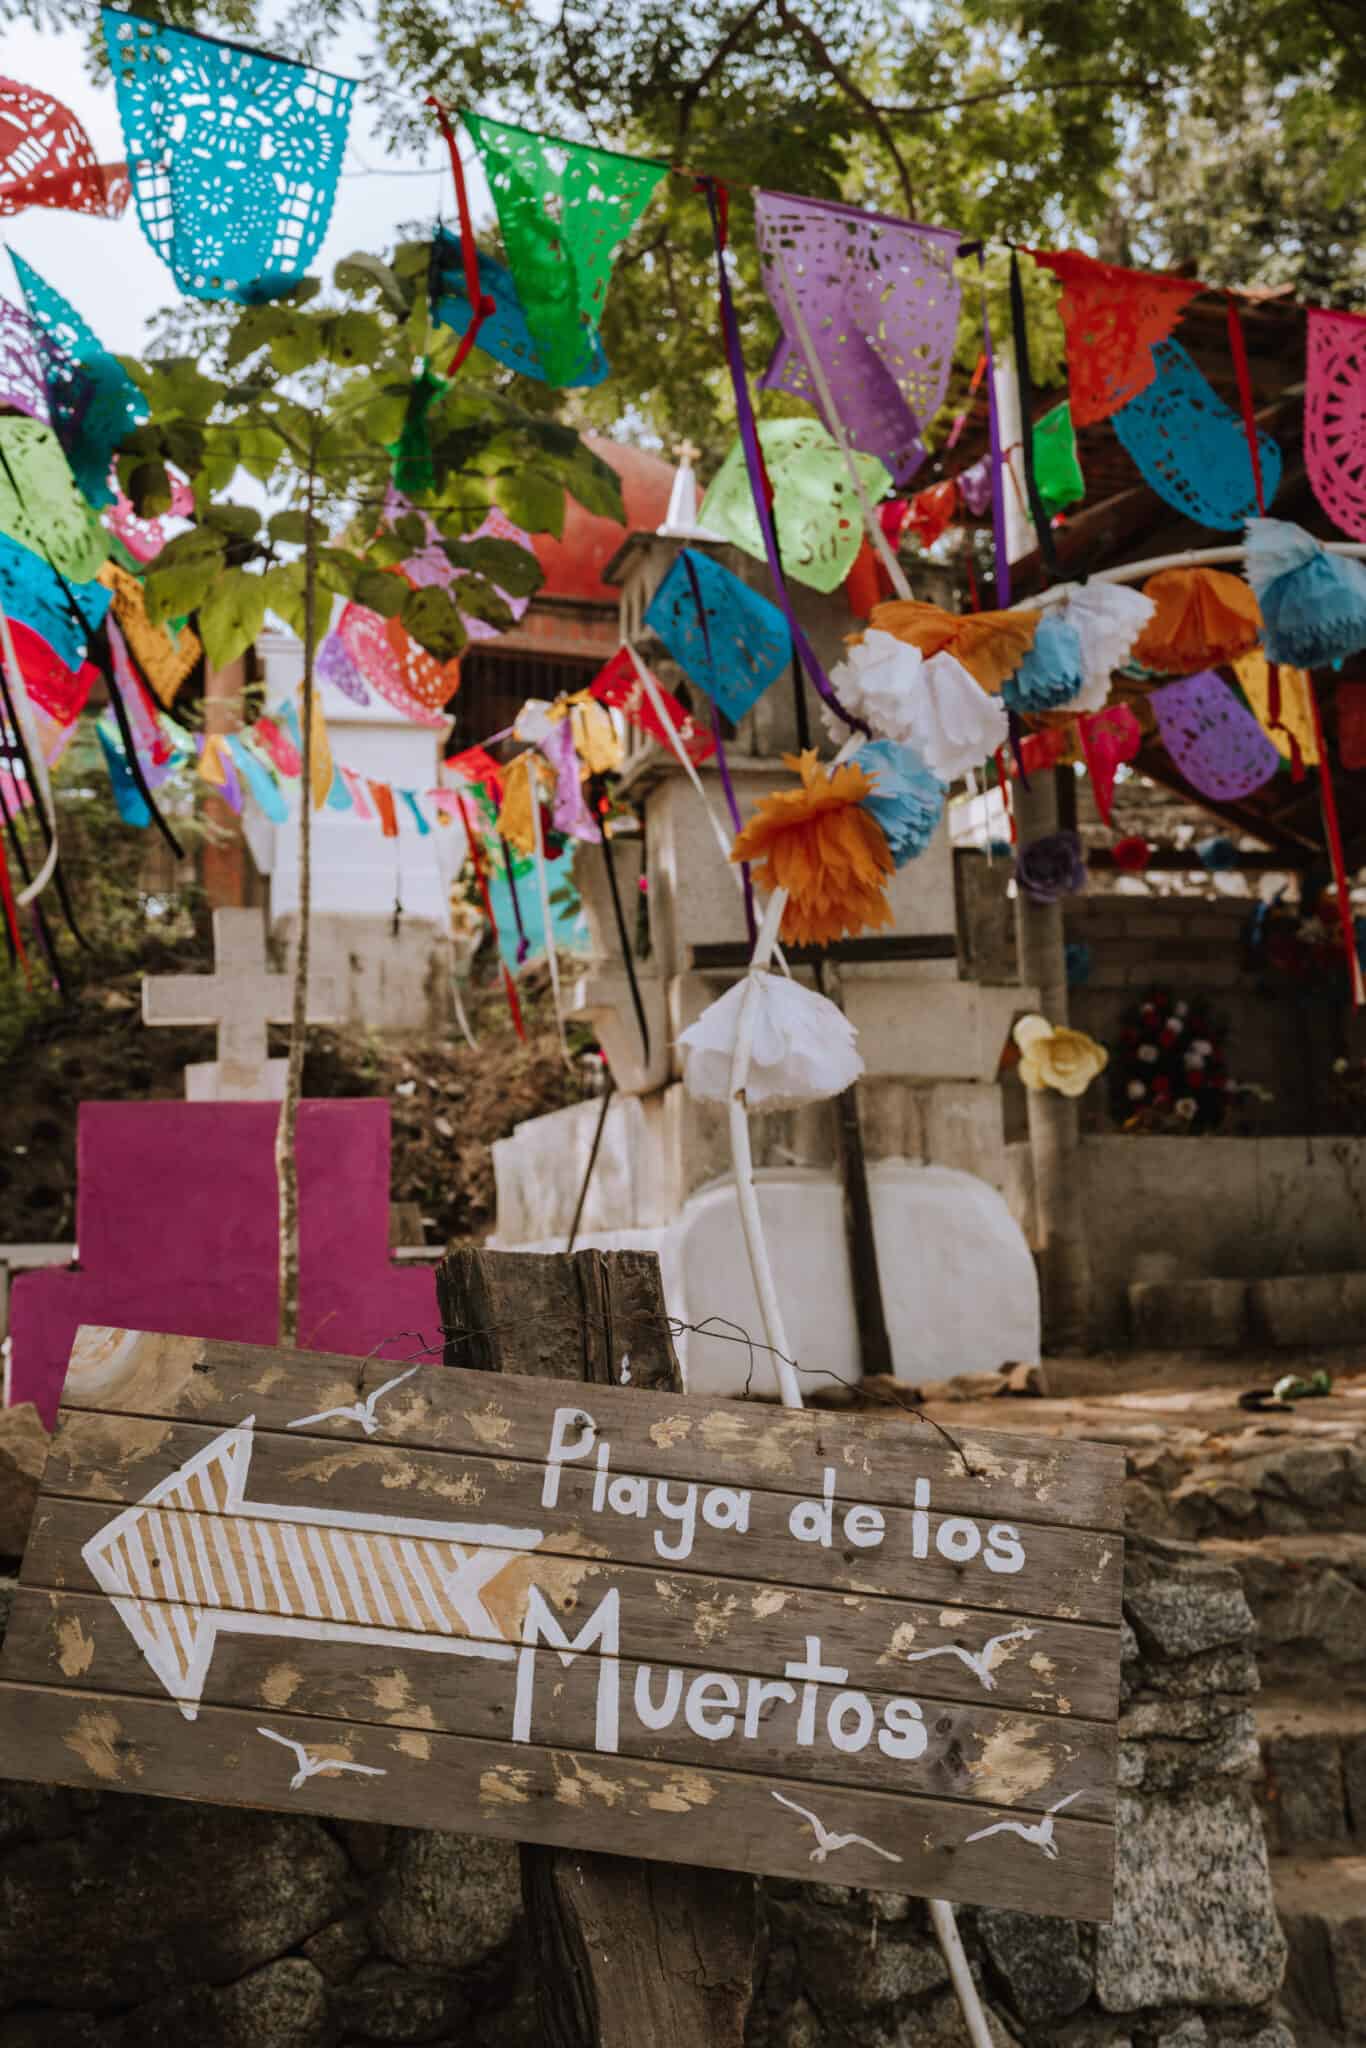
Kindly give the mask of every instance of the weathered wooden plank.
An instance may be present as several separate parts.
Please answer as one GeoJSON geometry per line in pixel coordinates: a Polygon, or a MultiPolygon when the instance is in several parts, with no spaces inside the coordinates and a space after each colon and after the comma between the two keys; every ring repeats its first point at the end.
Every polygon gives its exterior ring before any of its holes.
{"type": "MultiPolygon", "coordinates": [[[[517,1558],[485,1594],[507,1640],[520,1640],[529,1588],[537,1587],[568,1626],[574,1614],[614,1589],[619,1596],[622,1639],[643,1662],[691,1665],[720,1660],[742,1675],[777,1676],[806,1636],[817,1636],[831,1662],[849,1669],[852,1685],[908,1690],[925,1699],[990,1702],[1003,1708],[1113,1722],[1118,1712],[1118,1668],[1111,1629],[956,1606],[928,1606],[884,1596],[859,1595],[624,1565],[605,1558],[553,1557],[533,1552],[517,1558]]],[[[91,1592],[96,1584],[79,1552],[108,1522],[110,1508],[100,1503],[44,1498],[35,1514],[23,1567],[23,1587],[91,1592]]],[[[162,1528],[169,1534],[174,1512],[162,1511],[162,1528]]]]}
{"type": "Polygon", "coordinates": [[[511,1752],[506,1743],[366,1724],[339,1734],[336,1724],[277,1710],[262,1721],[255,1712],[211,1706],[189,1723],[171,1703],[112,1694],[4,1684],[0,1699],[7,1776],[271,1807],[417,1827],[472,1830],[506,1838],[574,1846],[589,1832],[608,1837],[621,1854],[918,1894],[1083,1919],[1105,1919],[1112,1903],[1113,1829],[1063,1812],[1019,1820],[961,1803],[822,1785],[815,1789],[799,1780],[529,1746],[511,1752]]]}
{"type": "MultiPolygon", "coordinates": [[[[595,1850],[565,1850],[526,1841],[520,1851],[523,1896],[543,2048],[635,2048],[640,2041],[707,2041],[714,2048],[742,2048],[751,1996],[758,1928],[756,1887],[737,1871],[719,1875],[682,1863],[655,1864],[595,1850]]],[[[436,1276],[448,1367],[460,1329],[481,1332],[466,1363],[487,1372],[530,1373],[592,1383],[615,1382],[626,1368],[617,1325],[630,1318],[637,1386],[677,1392],[683,1382],[665,1310],[658,1258],[650,1254],[586,1252],[552,1261],[465,1249],[449,1254],[436,1276]],[[542,1313],[556,1287],[573,1294],[565,1321],[547,1324],[542,1313]]]]}
{"type": "MultiPolygon", "coordinates": [[[[929,1491],[926,1510],[866,1506],[855,1482],[839,1489],[827,1508],[818,1490],[806,1504],[753,1489],[747,1529],[708,1523],[707,1490],[694,1483],[635,1480],[613,1462],[608,1480],[582,1458],[558,1466],[554,1500],[548,1500],[543,1468],[528,1463],[367,1443],[325,1444],[312,1437],[252,1429],[250,1502],[320,1511],[335,1508],[342,1480],[348,1512],[537,1529],[547,1554],[601,1556],[668,1569],[822,1586],[1082,1621],[1119,1622],[1123,1541],[1105,1532],[1009,1524],[999,1517],[990,1484],[977,1516],[941,1514],[929,1491]],[[794,1539],[794,1518],[822,1533],[819,1541],[794,1539]]],[[[44,1492],[132,1505],[226,1435],[198,1425],[66,1410],[49,1455],[44,1492]]]]}
{"type": "MultiPolygon", "coordinates": [[[[938,1430],[912,1414],[836,1414],[648,1391],[636,1383],[646,1369],[639,1359],[629,1387],[594,1385],[591,1401],[566,1385],[565,1401],[588,1407],[613,1445],[614,1469],[710,1484],[749,1485],[802,1497],[819,1490],[827,1465],[840,1474],[841,1489],[873,1503],[906,1503],[917,1479],[928,1482],[940,1513],[978,1513],[985,1479],[992,1481],[993,1515],[1004,1520],[1113,1531],[1122,1529],[1123,1453],[1111,1445],[1067,1443],[1012,1431],[938,1430]]],[[[311,1426],[307,1434],[540,1463],[546,1448],[546,1382],[457,1370],[416,1372],[396,1386],[394,1361],[364,1361],[318,1353],[283,1354],[246,1345],[84,1328],[78,1336],[64,1396],[65,1406],[230,1426],[252,1412],[262,1433],[332,1408],[348,1411],[311,1426]],[[354,1412],[373,1400],[366,1430],[354,1412]]],[[[542,1349],[573,1304],[557,1295],[553,1313],[529,1327],[542,1349]]],[[[630,1316],[615,1337],[629,1350],[630,1316]]]]}
{"type": "MultiPolygon", "coordinates": [[[[827,1684],[816,1688],[811,1728],[829,1727],[831,1704],[843,1690],[845,1739],[870,1731],[858,1750],[800,1741],[802,1701],[798,1686],[743,1678],[734,1659],[725,1656],[724,1675],[700,1653],[685,1667],[625,1657],[608,1665],[591,1653],[563,1663],[557,1650],[532,1652],[528,1725],[537,1744],[558,1749],[592,1749],[603,1682],[615,1696],[620,1754],[653,1761],[754,1770],[793,1777],[1040,1812],[1067,1796],[1072,1817],[1113,1820],[1116,1735],[1114,1724],[1030,1715],[983,1705],[938,1703],[907,1682],[901,1692],[827,1684]],[[919,1755],[884,1753],[877,1731],[886,1731],[892,1699],[914,1699],[913,1717],[900,1720],[924,1746],[919,1755]],[[652,1722],[673,1705],[664,1729],[640,1718],[641,1689],[652,1722]]],[[[303,1655],[293,1642],[230,1634],[216,1648],[202,1694],[203,1703],[268,1712],[283,1706],[306,1716],[513,1742],[516,1693],[505,1664],[434,1655],[382,1643],[310,1643],[303,1655]]],[[[164,1689],[117,1613],[104,1597],[19,1589],[8,1626],[4,1671],[12,1682],[157,1697],[164,1689]]],[[[823,1642],[821,1662],[839,1669],[823,1642]]]]}

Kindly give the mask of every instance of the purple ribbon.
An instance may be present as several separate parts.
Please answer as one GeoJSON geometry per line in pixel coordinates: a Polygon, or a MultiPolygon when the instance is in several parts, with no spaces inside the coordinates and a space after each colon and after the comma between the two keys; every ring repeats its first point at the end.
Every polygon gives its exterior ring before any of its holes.
{"type": "Polygon", "coordinates": [[[709,177],[699,180],[707,200],[717,258],[722,335],[735,398],[739,432],[769,572],[801,662],[817,691],[847,726],[870,738],[870,727],[844,710],[795,614],[783,576],[772,511],[765,485],[765,469],[745,371],[738,324],[724,259],[724,242],[715,180],[709,177]]]}
{"type": "Polygon", "coordinates": [[[978,258],[981,286],[982,322],[988,396],[991,475],[991,495],[994,550],[994,580],[996,609],[1009,608],[1011,592],[1006,531],[1003,454],[994,370],[994,359],[986,289],[984,253],[979,249],[978,258]]]}

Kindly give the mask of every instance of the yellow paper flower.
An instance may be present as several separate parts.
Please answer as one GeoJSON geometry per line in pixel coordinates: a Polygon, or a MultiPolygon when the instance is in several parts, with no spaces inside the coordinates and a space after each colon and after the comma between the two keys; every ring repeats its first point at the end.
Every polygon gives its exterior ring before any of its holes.
{"type": "Polygon", "coordinates": [[[864,770],[851,762],[827,772],[812,749],[784,761],[801,775],[801,787],[768,796],[734,842],[731,859],[756,863],[755,878],[766,891],[782,886],[790,895],[781,926],[781,939],[793,945],[825,945],[840,937],[887,926],[893,921],[885,890],[894,866],[883,829],[861,805],[872,784],[864,770]]]}
{"type": "Polygon", "coordinates": [[[1013,1036],[1021,1055],[1019,1072],[1026,1087],[1037,1092],[1050,1088],[1068,1097],[1079,1097],[1108,1064],[1108,1051],[1085,1033],[1065,1027],[1055,1027],[1036,1013],[1022,1018],[1014,1027],[1013,1036]]]}

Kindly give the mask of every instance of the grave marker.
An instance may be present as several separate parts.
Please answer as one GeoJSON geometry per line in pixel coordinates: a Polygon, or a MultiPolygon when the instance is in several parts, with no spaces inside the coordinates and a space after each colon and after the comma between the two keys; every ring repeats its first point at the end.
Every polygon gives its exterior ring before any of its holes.
{"type": "Polygon", "coordinates": [[[8,1775],[422,1826],[1095,1919],[1111,1911],[1124,1460],[1114,1449],[963,1428],[949,1440],[902,1417],[793,1412],[624,1387],[514,1378],[117,1331],[81,1330],[0,1666],[0,1734],[8,1775]]]}
{"type": "MultiPolygon", "coordinates": [[[[217,1060],[189,1064],[185,1070],[185,1098],[195,1102],[281,1100],[284,1089],[288,1060],[268,1058],[268,1026],[288,1024],[292,1017],[292,976],[270,971],[266,962],[262,914],[257,910],[220,908],[213,911],[215,965],[213,973],[143,978],[143,1022],[148,1026],[215,1026],[217,1034],[217,1060]]],[[[337,978],[313,973],[309,983],[308,1018],[312,1023],[337,1024],[345,1015],[337,978]]]]}

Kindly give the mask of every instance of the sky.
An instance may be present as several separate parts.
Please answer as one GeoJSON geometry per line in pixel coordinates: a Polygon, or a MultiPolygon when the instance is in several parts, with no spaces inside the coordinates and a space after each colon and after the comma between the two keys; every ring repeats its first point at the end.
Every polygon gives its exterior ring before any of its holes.
{"type": "MultiPolygon", "coordinates": [[[[143,236],[133,201],[117,221],[34,208],[0,225],[4,240],[73,303],[103,343],[117,353],[140,353],[151,315],[181,298],[172,275],[143,236]]],[[[399,224],[453,211],[453,189],[444,144],[436,134],[426,152],[389,155],[373,126],[373,112],[356,97],[346,161],[329,230],[312,272],[326,274],[334,262],[357,248],[382,252],[394,241],[399,224]],[[389,175],[427,168],[430,175],[389,175]]],[[[100,162],[121,162],[124,152],[112,81],[95,86],[87,75],[85,38],[79,31],[46,31],[28,24],[7,24],[3,35],[3,70],[8,76],[52,93],[84,123],[100,162]]],[[[328,55],[333,69],[361,73],[364,30],[357,28],[350,37],[339,35],[328,55]]],[[[0,260],[0,297],[23,303],[10,263],[0,260]]],[[[482,210],[481,180],[475,179],[472,200],[482,210]]]]}

